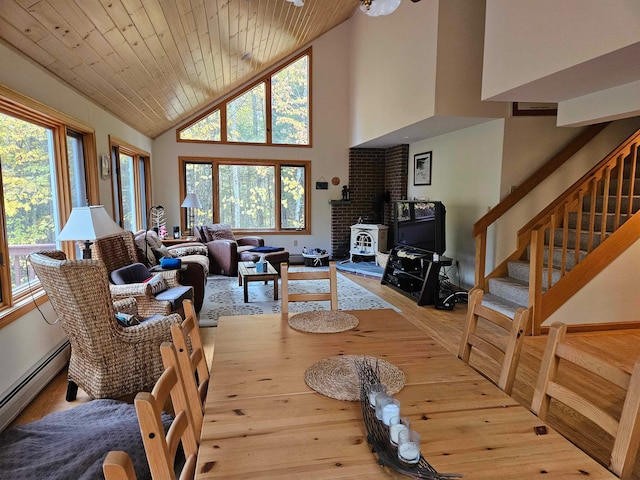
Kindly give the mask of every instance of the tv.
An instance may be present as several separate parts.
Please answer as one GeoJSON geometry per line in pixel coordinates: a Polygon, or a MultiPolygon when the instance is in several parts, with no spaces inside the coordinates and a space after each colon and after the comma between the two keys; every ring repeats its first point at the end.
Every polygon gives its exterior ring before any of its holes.
{"type": "Polygon", "coordinates": [[[416,201],[402,200],[394,202],[394,244],[414,247],[431,252],[443,255],[446,249],[446,209],[441,201],[416,201]]]}

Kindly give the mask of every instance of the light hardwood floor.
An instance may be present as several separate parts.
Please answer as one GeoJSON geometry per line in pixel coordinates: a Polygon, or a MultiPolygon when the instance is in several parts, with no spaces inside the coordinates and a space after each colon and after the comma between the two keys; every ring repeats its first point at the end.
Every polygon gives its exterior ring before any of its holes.
{"type": "MultiPolygon", "coordinates": [[[[457,355],[466,317],[466,304],[457,304],[453,311],[438,310],[430,306],[418,307],[415,301],[371,278],[354,275],[347,276],[354,281],[398,308],[407,319],[417,327],[437,340],[452,353],[457,355]]],[[[617,330],[619,331],[576,334],[569,334],[568,339],[595,354],[612,360],[630,371],[636,359],[640,358],[640,330],[617,330]]],[[[551,409],[548,422],[573,442],[603,464],[607,463],[613,439],[601,432],[587,420],[557,407],[551,409]]],[[[546,336],[528,337],[525,340],[512,396],[525,406],[530,406],[542,355],[546,342],[546,336]]],[[[14,423],[23,423],[35,420],[50,412],[69,408],[88,401],[88,397],[81,390],[74,402],[65,402],[66,372],[62,371],[22,413],[14,423]]],[[[604,406],[614,415],[620,415],[623,399],[622,392],[588,377],[589,385],[585,388],[593,392],[593,401],[604,406]]],[[[471,365],[487,372],[489,378],[497,379],[497,370],[480,356],[472,356],[471,365]]],[[[213,351],[215,339],[215,328],[204,328],[202,333],[209,360],[213,351]]],[[[580,372],[568,372],[567,376],[573,380],[585,377],[580,372]]],[[[633,479],[640,480],[640,461],[637,461],[633,479]]]]}

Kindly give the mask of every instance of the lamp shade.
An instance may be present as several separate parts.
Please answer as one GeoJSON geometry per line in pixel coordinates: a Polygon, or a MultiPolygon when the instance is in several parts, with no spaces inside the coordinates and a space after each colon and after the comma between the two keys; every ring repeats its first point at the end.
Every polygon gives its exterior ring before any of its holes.
{"type": "Polygon", "coordinates": [[[198,209],[202,208],[202,206],[196,194],[194,193],[188,193],[185,198],[181,205],[181,207],[188,208],[198,208],[198,209]]]}
{"type": "Polygon", "coordinates": [[[79,207],[74,207],[66,224],[59,234],[57,240],[61,241],[80,240],[91,241],[109,235],[122,232],[122,228],[116,224],[106,211],[102,205],[79,207]]]}

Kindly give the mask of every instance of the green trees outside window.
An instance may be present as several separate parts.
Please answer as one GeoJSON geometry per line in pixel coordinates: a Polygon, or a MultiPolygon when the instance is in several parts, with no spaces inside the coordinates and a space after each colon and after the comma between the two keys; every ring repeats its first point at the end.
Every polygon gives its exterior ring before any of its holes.
{"type": "Polygon", "coordinates": [[[305,161],[250,160],[193,159],[182,158],[184,179],[183,192],[196,193],[203,207],[195,210],[195,221],[197,225],[209,223],[229,223],[234,230],[283,232],[288,231],[307,231],[309,224],[309,213],[308,196],[310,163],[305,161]]]}
{"type": "Polygon", "coordinates": [[[178,141],[262,144],[269,145],[287,145],[310,146],[311,90],[310,66],[311,60],[311,48],[281,68],[271,72],[225,102],[215,105],[200,117],[176,130],[178,141]]]}

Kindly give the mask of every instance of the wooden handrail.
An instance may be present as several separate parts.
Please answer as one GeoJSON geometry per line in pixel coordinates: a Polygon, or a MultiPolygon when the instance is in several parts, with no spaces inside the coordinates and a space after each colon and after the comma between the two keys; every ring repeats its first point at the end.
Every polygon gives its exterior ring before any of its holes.
{"type": "MultiPolygon", "coordinates": [[[[600,172],[606,164],[621,156],[621,153],[631,146],[635,142],[637,142],[639,131],[623,142],[605,158],[591,169],[571,186],[560,196],[557,198],[519,230],[518,234],[529,230],[565,201],[569,197],[574,194],[579,190],[590,180],[598,177],[600,172]]],[[[622,171],[620,169],[618,180],[621,180],[622,171]]],[[[622,183],[618,181],[619,187],[622,183]]]]}
{"type": "Polygon", "coordinates": [[[509,261],[524,259],[528,249],[529,255],[529,286],[528,305],[533,309],[531,331],[535,335],[540,335],[542,322],[570,297],[639,237],[640,216],[634,216],[634,194],[637,183],[636,173],[640,140],[640,129],[634,133],[517,232],[517,249],[490,273],[485,276],[487,228],[527,193],[604,128],[599,125],[583,132],[550,161],[539,169],[516,190],[474,225],[474,234],[476,241],[476,287],[486,290],[488,279],[506,275],[509,261]],[[596,258],[587,254],[596,249],[600,252],[596,258]],[[569,228],[569,220],[575,220],[576,227],[569,228]]]}
{"type": "Polygon", "coordinates": [[[545,179],[553,173],[577,152],[588,143],[606,127],[609,122],[590,126],[583,131],[552,158],[537,170],[527,179],[513,191],[475,223],[473,229],[473,236],[477,237],[481,231],[485,230],[493,223],[529,193],[545,179]]]}

